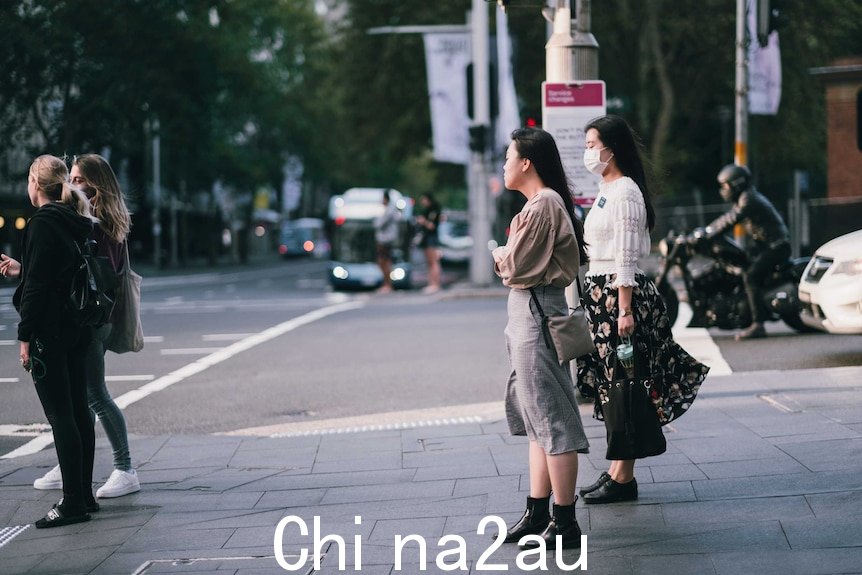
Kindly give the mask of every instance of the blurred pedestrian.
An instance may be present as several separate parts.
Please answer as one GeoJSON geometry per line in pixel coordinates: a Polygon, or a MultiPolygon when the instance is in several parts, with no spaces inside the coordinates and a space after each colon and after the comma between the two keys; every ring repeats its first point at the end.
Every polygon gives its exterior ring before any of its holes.
{"type": "MultiPolygon", "coordinates": [[[[28,175],[28,193],[32,204],[38,209],[25,227],[19,285],[12,300],[20,315],[18,334],[22,364],[31,374],[45,414],[51,426],[62,478],[63,497],[35,526],[40,529],[88,521],[98,506],[92,493],[92,477],[95,436],[87,401],[86,378],[86,353],[93,336],[92,328],[76,326],[66,307],[71,288],[73,273],[79,258],[77,244],[84,243],[92,232],[93,223],[87,198],[69,184],[67,167],[62,159],[43,154],[34,160],[28,175]]],[[[5,259],[4,273],[11,267],[5,259]]]]}
{"type": "Polygon", "coordinates": [[[416,217],[416,221],[419,226],[419,232],[420,238],[418,244],[425,256],[428,276],[428,285],[423,289],[423,293],[430,294],[435,293],[441,289],[441,272],[439,246],[439,226],[441,219],[441,207],[432,194],[426,192],[421,195],[420,202],[424,212],[416,217]]]}
{"type": "MultiPolygon", "coordinates": [[[[508,322],[505,332],[511,368],[506,394],[506,414],[511,434],[529,437],[530,492],[525,513],[517,523],[508,529],[505,542],[516,542],[526,535],[540,535],[550,549],[556,548],[556,536],[561,536],[562,548],[580,547],[581,532],[575,516],[575,493],[578,469],[578,453],[588,453],[589,445],[582,424],[568,362],[561,365],[554,349],[544,345],[539,312],[531,301],[534,296],[547,316],[568,314],[564,291],[577,277],[580,263],[586,260],[581,222],[574,215],[572,197],[556,143],[550,134],[540,129],[526,128],[513,132],[504,167],[505,188],[521,192],[527,200],[522,210],[512,219],[507,244],[492,251],[496,272],[510,291],[508,299],[508,322]],[[549,513],[551,491],[554,495],[553,513],[549,513]]],[[[528,541],[523,548],[537,547],[537,543],[528,541]]]]}
{"type": "MultiPolygon", "coordinates": [[[[585,128],[586,140],[584,163],[588,170],[601,178],[599,192],[585,221],[585,237],[589,247],[590,262],[584,285],[585,307],[597,352],[578,359],[578,381],[582,392],[599,394],[598,384],[613,380],[617,341],[634,335],[635,365],[648,366],[650,374],[663,373],[663,386],[676,403],[686,406],[693,400],[709,368],[699,363],[674,342],[665,306],[652,280],[647,277],[639,264],[650,252],[650,232],[655,222],[655,214],[647,182],[639,145],[629,125],[621,117],[610,115],[591,121],[585,128]]],[[[612,460],[610,467],[596,482],[580,491],[586,504],[634,500],[638,498],[637,482],[634,476],[634,459],[621,459],[616,453],[629,451],[628,446],[621,446],[609,432],[606,459],[612,460]]],[[[601,401],[596,398],[595,417],[601,418],[601,401]]]]}
{"type": "MultiPolygon", "coordinates": [[[[128,246],[127,239],[131,224],[130,216],[117,179],[109,163],[102,157],[96,154],[85,154],[74,158],[70,174],[72,184],[82,190],[89,200],[94,214],[98,221],[94,228],[92,236],[97,246],[97,255],[107,257],[116,273],[120,275],[125,265],[128,246]]],[[[95,329],[93,338],[86,352],[87,397],[93,422],[97,416],[111,445],[113,454],[113,470],[106,483],[96,491],[97,498],[118,497],[140,491],[140,484],[136,472],[132,467],[126,423],[123,413],[111,397],[105,382],[105,342],[111,332],[111,323],[95,329]]],[[[60,487],[60,470],[58,466],[33,482],[36,489],[56,489],[60,487]]]]}
{"type": "Polygon", "coordinates": [[[392,283],[390,275],[392,270],[392,256],[393,246],[398,238],[398,224],[400,217],[400,212],[390,199],[390,190],[384,190],[382,202],[384,209],[383,213],[374,220],[375,237],[377,257],[377,262],[383,276],[382,284],[377,293],[388,293],[392,291],[392,283]]]}

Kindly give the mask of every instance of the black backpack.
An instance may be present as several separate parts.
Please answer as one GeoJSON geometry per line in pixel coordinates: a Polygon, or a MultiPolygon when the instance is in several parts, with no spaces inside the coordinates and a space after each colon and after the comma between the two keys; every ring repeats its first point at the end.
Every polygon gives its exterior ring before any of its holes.
{"type": "Polygon", "coordinates": [[[82,247],[76,240],[75,244],[78,255],[73,275],[69,299],[67,307],[70,317],[75,325],[97,327],[109,322],[114,303],[114,293],[118,283],[117,276],[108,258],[95,255],[96,242],[90,238],[84,242],[82,247]]]}

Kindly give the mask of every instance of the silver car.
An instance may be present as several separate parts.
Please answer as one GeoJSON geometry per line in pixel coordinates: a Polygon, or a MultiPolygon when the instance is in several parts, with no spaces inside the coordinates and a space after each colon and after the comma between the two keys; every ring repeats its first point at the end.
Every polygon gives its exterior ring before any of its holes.
{"type": "Polygon", "coordinates": [[[799,298],[803,306],[802,320],[809,326],[832,333],[841,334],[862,334],[862,229],[829,241],[817,250],[806,268],[799,286],[799,298]]]}

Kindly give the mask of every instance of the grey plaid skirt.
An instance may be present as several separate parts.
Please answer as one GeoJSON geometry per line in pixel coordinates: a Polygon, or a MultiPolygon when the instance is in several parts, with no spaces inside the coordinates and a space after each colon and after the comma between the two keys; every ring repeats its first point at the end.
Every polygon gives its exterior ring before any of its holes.
{"type": "MultiPolygon", "coordinates": [[[[542,447],[546,454],[555,455],[574,451],[582,453],[589,453],[589,444],[584,431],[568,362],[560,366],[555,350],[546,346],[541,332],[539,314],[533,307],[529,290],[511,289],[508,300],[508,321],[505,334],[511,370],[507,385],[505,405],[508,426],[512,435],[528,437],[542,447]]],[[[546,286],[534,288],[538,299],[547,316],[561,315],[569,313],[563,289],[546,286]]]]}

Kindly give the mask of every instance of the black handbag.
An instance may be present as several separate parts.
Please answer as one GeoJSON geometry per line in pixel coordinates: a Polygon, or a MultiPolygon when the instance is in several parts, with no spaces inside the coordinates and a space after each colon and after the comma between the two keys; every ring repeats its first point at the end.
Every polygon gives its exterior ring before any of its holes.
{"type": "Polygon", "coordinates": [[[666,451],[666,440],[661,429],[662,424],[659,418],[656,401],[660,402],[661,394],[658,385],[638,359],[640,355],[636,349],[631,375],[620,364],[615,351],[611,382],[600,383],[597,397],[606,427],[608,448],[606,458],[610,460],[629,460],[658,455],[666,451]]]}

